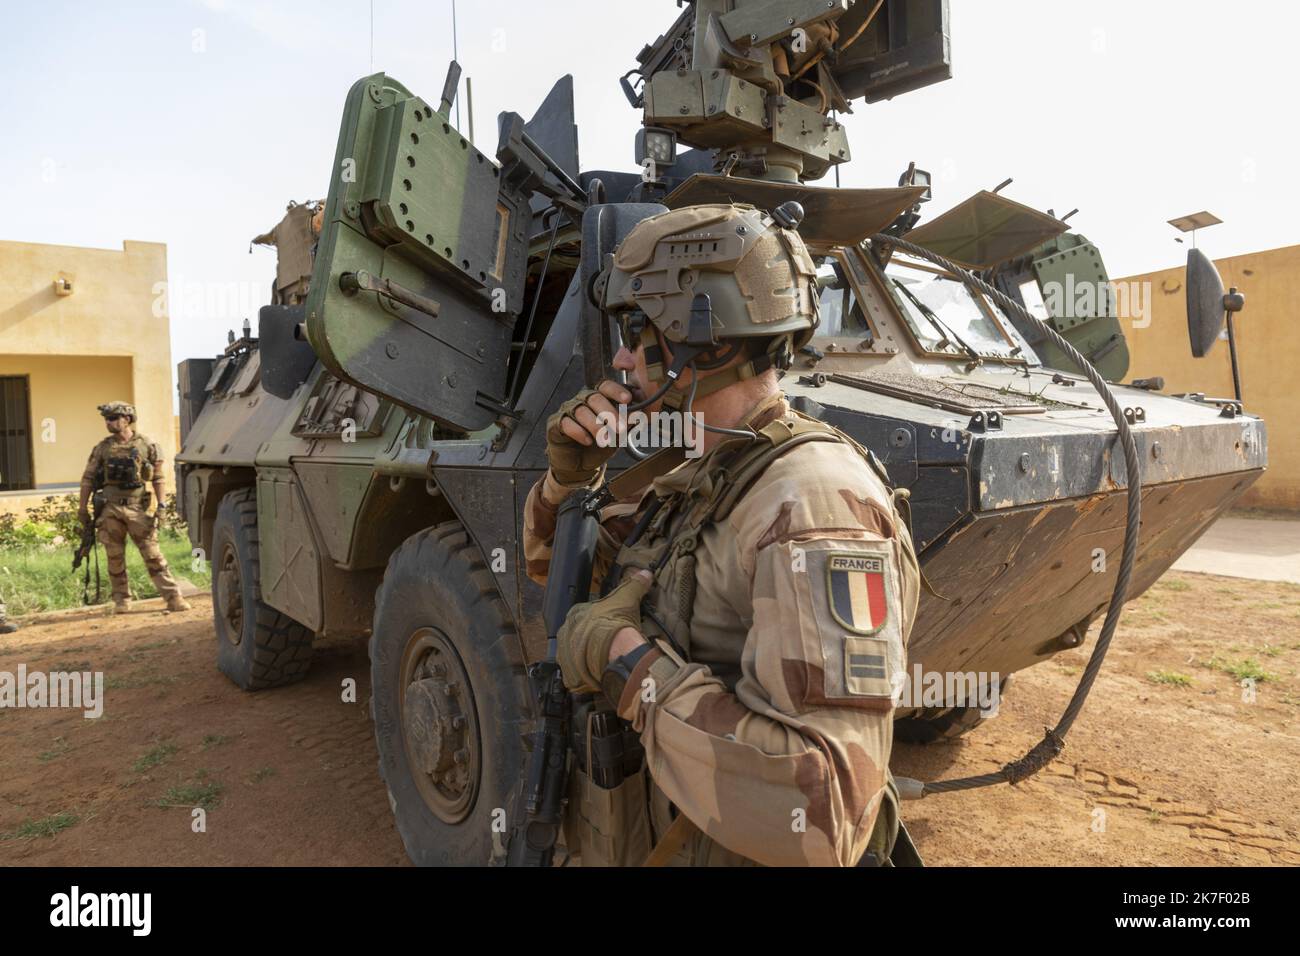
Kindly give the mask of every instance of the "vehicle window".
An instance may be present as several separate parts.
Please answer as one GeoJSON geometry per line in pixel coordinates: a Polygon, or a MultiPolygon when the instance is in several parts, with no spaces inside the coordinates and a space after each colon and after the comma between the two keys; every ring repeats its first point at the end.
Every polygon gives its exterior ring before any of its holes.
{"type": "Polygon", "coordinates": [[[862,312],[852,285],[844,273],[842,266],[835,259],[827,258],[818,266],[817,281],[819,291],[820,321],[817,331],[818,336],[860,336],[869,334],[870,330],[862,312]]]}
{"type": "Polygon", "coordinates": [[[979,352],[1010,356],[1012,346],[997,324],[986,310],[982,301],[976,298],[962,282],[945,274],[939,274],[896,254],[885,269],[885,275],[903,309],[904,317],[922,346],[931,351],[964,352],[962,342],[979,352]]]}
{"type": "Polygon", "coordinates": [[[1020,284],[1019,289],[1025,308],[1032,315],[1041,320],[1045,321],[1051,318],[1038,283],[1034,278],[1020,284]]]}

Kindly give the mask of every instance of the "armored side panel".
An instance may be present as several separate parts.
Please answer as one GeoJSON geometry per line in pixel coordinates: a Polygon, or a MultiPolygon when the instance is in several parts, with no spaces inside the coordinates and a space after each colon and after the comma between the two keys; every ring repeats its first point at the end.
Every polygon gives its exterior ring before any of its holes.
{"type": "Polygon", "coordinates": [[[229,348],[225,354],[216,359],[206,383],[198,385],[205,396],[203,411],[184,434],[177,462],[196,465],[212,465],[225,468],[254,466],[261,445],[291,413],[291,401],[266,393],[260,386],[261,355],[254,340],[243,340],[229,348]]]}
{"type": "Polygon", "coordinates": [[[201,358],[182,361],[178,366],[178,385],[180,432],[182,446],[195,420],[202,410],[206,397],[206,386],[212,374],[215,359],[201,358]]]}
{"type": "MultiPolygon", "coordinates": [[[[1004,265],[995,273],[995,285],[1052,324],[1054,328],[1093,363],[1108,381],[1119,381],[1127,374],[1130,356],[1119,318],[1122,313],[1140,322],[1143,310],[1149,308],[1142,289],[1122,288],[1123,300],[1119,302],[1097,247],[1078,233],[1066,233],[1044,244],[1024,256],[1004,265]]],[[[1031,326],[1014,313],[1009,318],[1046,365],[1073,371],[1074,365],[1062,351],[1051,343],[1036,324],[1031,326]]]]}
{"type": "Polygon", "coordinates": [[[259,349],[261,356],[261,384],[266,391],[280,398],[288,398],[308,377],[316,363],[316,357],[309,343],[297,335],[298,326],[305,320],[305,310],[300,306],[284,306],[273,305],[262,307],[259,312],[259,349]]]}
{"type": "Polygon", "coordinates": [[[476,150],[442,115],[394,81],[378,73],[355,84],[347,98],[307,309],[308,336],[321,361],[335,374],[455,430],[474,431],[491,424],[504,400],[512,330],[522,307],[530,198],[512,190],[491,158],[476,150]]]}
{"type": "Polygon", "coordinates": [[[261,582],[264,600],[314,631],[321,632],[323,624],[321,601],[320,559],[306,506],[303,502],[299,485],[290,469],[263,468],[258,470],[257,487],[258,523],[261,537],[268,545],[261,548],[261,582]]]}

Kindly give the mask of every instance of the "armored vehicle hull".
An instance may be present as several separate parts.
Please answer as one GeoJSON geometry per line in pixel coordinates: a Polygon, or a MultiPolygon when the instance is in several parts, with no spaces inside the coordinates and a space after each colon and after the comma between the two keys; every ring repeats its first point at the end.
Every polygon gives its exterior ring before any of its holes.
{"type": "MultiPolygon", "coordinates": [[[[920,361],[903,350],[874,356],[827,338],[813,340],[822,355],[787,373],[782,385],[795,407],[840,427],[880,457],[896,485],[911,491],[914,534],[932,591],[924,593],[911,642],[912,663],[933,671],[1015,672],[1078,644],[1111,595],[1124,531],[1125,474],[1112,423],[1091,387],[1079,376],[1025,364],[966,368],[958,360],[920,361]]],[[[342,382],[318,363],[289,398],[278,398],[240,372],[260,359],[258,342],[235,343],[228,391],[210,390],[180,453],[182,500],[195,547],[212,554],[212,530],[221,497],[243,487],[256,488],[262,538],[261,584],[265,602],[319,634],[366,634],[372,626],[373,594],[389,556],[412,532],[455,519],[479,546],[512,621],[533,655],[541,649],[540,589],[523,574],[521,505],[545,469],[543,424],[557,404],[584,385],[577,279],[566,293],[519,398],[520,417],[509,431],[449,436],[441,425],[342,382]]],[[[1266,463],[1265,423],[1235,407],[1117,386],[1116,393],[1132,409],[1143,478],[1142,538],[1131,598],[1152,584],[1261,473],[1266,463]]],[[[877,314],[877,340],[907,341],[899,316],[890,317],[877,314]]],[[[300,316],[267,311],[262,321],[292,321],[300,316]]],[[[182,367],[182,383],[207,366],[182,367]]],[[[614,467],[632,463],[621,454],[614,467]]]]}

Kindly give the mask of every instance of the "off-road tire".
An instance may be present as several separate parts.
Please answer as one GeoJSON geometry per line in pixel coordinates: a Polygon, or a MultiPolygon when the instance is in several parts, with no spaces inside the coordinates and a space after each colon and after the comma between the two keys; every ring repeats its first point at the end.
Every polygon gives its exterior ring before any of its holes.
{"type": "MultiPolygon", "coordinates": [[[[937,716],[928,718],[920,714],[897,720],[894,725],[894,737],[896,741],[911,744],[927,744],[958,738],[977,728],[991,718],[983,716],[979,707],[961,707],[951,709],[937,716]]],[[[1009,675],[1000,681],[999,700],[1005,694],[1013,678],[1009,675]]]]}
{"type": "Polygon", "coordinates": [[[262,601],[256,495],[252,487],[229,492],[221,501],[213,528],[212,577],[213,610],[217,644],[217,668],[239,687],[250,692],[297,682],[307,674],[311,660],[314,634],[309,629],[262,601]]]}
{"type": "Polygon", "coordinates": [[[371,709],[381,770],[398,830],[410,860],[421,866],[485,865],[502,862],[525,754],[523,735],[533,727],[523,645],[478,548],[458,522],[448,522],[410,536],[391,556],[376,596],[370,651],[372,688],[371,709]],[[456,730],[455,717],[465,718],[456,730]]]}

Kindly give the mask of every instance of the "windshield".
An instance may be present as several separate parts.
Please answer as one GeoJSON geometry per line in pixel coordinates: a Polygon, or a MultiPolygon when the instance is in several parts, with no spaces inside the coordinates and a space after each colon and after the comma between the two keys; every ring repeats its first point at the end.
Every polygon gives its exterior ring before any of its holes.
{"type": "Polygon", "coordinates": [[[827,258],[818,266],[817,279],[819,292],[820,322],[816,332],[820,336],[862,336],[870,334],[870,330],[861,310],[855,291],[845,275],[841,264],[835,258],[827,258]]]}
{"type": "Polygon", "coordinates": [[[1024,306],[1032,315],[1043,321],[1047,321],[1052,318],[1042,295],[1041,289],[1036,279],[1029,279],[1018,286],[1024,306]]]}
{"type": "Polygon", "coordinates": [[[1010,356],[1012,346],[1000,328],[986,311],[982,300],[976,298],[962,282],[895,254],[885,270],[885,275],[902,307],[905,318],[920,343],[925,350],[964,353],[963,343],[978,352],[1010,356]]]}

